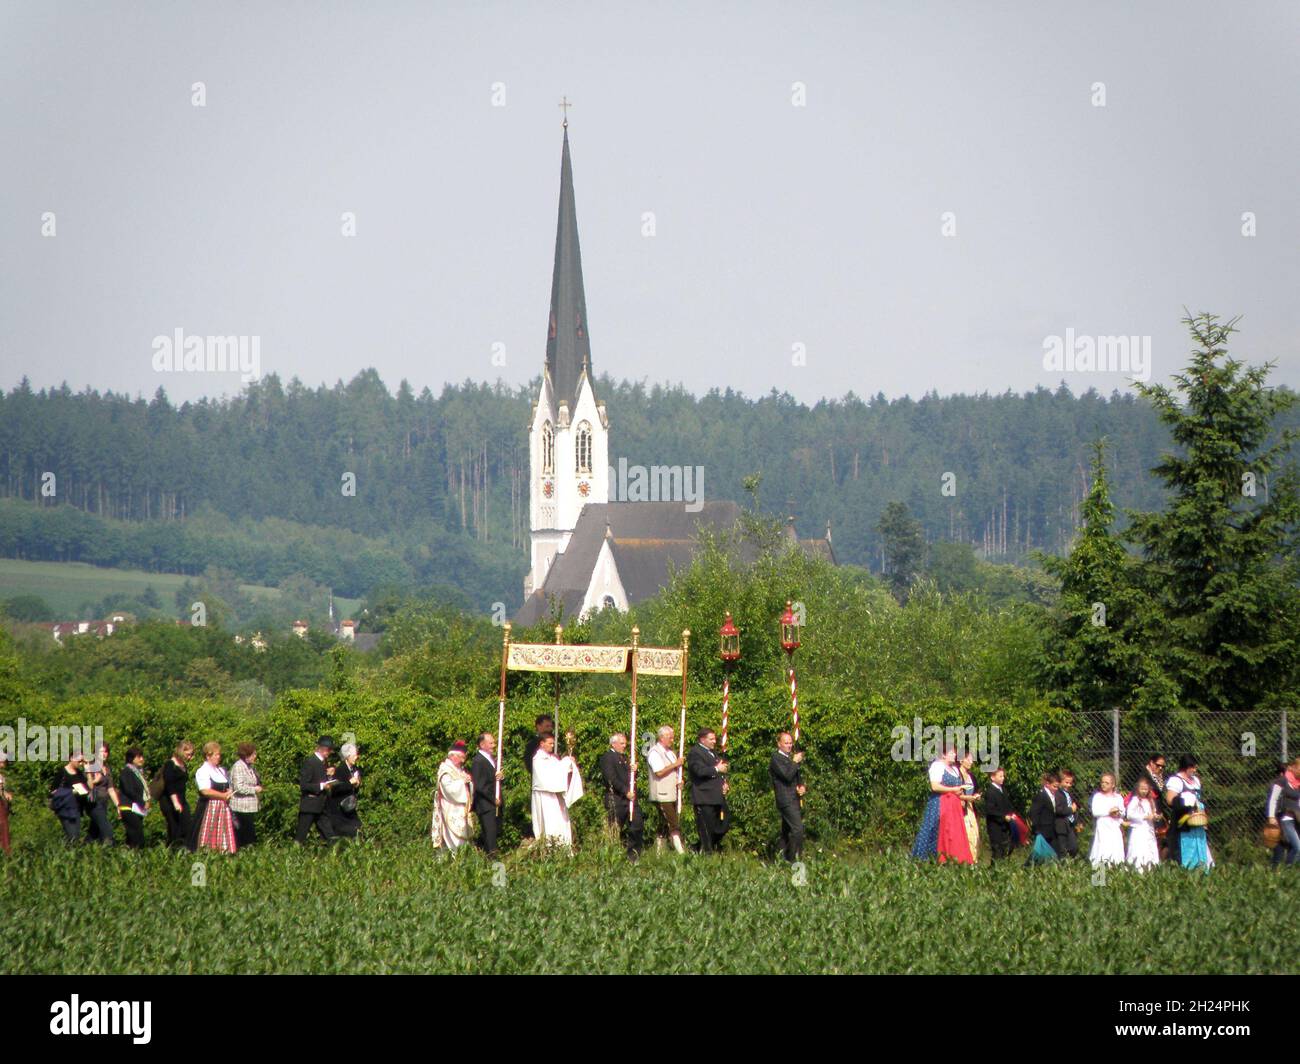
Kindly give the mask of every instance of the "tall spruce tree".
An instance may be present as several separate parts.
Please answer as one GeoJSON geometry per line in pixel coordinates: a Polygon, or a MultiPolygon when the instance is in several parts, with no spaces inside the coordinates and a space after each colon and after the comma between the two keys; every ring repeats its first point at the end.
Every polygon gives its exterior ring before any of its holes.
{"type": "Polygon", "coordinates": [[[1300,495],[1293,463],[1284,463],[1294,435],[1277,427],[1276,419],[1296,403],[1295,393],[1271,389],[1266,382],[1273,363],[1250,367],[1227,355],[1227,343],[1238,318],[1224,323],[1212,314],[1184,318],[1197,345],[1187,370],[1175,377],[1176,391],[1161,385],[1137,385],[1170,431],[1178,452],[1165,455],[1152,471],[1167,489],[1168,503],[1162,511],[1133,514],[1128,536],[1144,552],[1143,584],[1163,615],[1160,650],[1187,706],[1243,710],[1287,700],[1295,693],[1300,630],[1296,531],[1300,523],[1300,495]]]}
{"type": "Polygon", "coordinates": [[[1061,582],[1060,600],[1051,612],[1051,630],[1044,644],[1043,679],[1053,699],[1070,708],[1092,712],[1117,708],[1161,711],[1174,706],[1177,689],[1164,672],[1151,644],[1161,622],[1155,606],[1134,577],[1135,562],[1112,530],[1115,514],[1105,459],[1105,440],[1094,442],[1090,486],[1082,508],[1083,525],[1067,557],[1039,556],[1045,568],[1061,582]]]}
{"type": "Polygon", "coordinates": [[[926,547],[923,528],[920,522],[912,517],[906,505],[895,500],[887,505],[877,527],[883,539],[885,559],[885,573],[894,596],[901,602],[905,601],[912,583],[924,563],[926,547]]]}

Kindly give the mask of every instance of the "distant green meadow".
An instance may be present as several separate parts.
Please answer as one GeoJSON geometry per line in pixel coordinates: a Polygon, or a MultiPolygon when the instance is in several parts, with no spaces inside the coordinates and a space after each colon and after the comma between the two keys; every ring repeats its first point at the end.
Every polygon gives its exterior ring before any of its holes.
{"type": "MultiPolygon", "coordinates": [[[[79,620],[77,611],[86,603],[98,603],[112,594],[136,598],[152,587],[170,613],[176,591],[192,578],[183,575],[101,567],[79,562],[50,562],[0,558],[0,602],[21,595],[38,595],[54,610],[59,620],[79,620]]],[[[254,598],[275,599],[282,593],[277,588],[246,584],[240,589],[254,598]]],[[[335,605],[342,616],[354,612],[362,600],[335,597],[335,605]]]]}
{"type": "Polygon", "coordinates": [[[920,865],[901,853],[852,857],[817,856],[794,868],[737,854],[713,857],[648,853],[633,865],[612,845],[590,846],[575,856],[517,851],[495,864],[469,848],[450,858],[421,843],[300,848],[279,841],[235,855],[23,846],[0,864],[7,932],[0,967],[3,973],[1272,973],[1296,973],[1294,930],[1300,876],[1256,866],[1222,866],[1205,875],[1167,866],[1146,872],[1112,871],[1098,884],[1087,862],[1027,869],[1019,857],[990,868],[920,865]]]}

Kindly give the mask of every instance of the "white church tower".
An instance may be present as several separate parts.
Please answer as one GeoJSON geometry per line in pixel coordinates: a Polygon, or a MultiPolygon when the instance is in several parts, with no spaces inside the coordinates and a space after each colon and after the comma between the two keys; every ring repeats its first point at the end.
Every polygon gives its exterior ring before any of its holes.
{"type": "Polygon", "coordinates": [[[597,402],[591,379],[590,341],[582,275],[571,162],[566,119],[564,125],[559,207],[546,356],[542,383],[529,426],[531,569],[525,579],[525,599],[542,586],[557,554],[565,550],[585,504],[608,502],[608,420],[603,402],[597,402]]]}

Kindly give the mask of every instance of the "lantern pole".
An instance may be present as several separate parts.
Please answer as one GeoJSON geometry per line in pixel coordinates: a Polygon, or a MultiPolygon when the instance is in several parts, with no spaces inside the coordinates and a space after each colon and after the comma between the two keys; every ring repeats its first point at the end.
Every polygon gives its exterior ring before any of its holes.
{"type": "MultiPolygon", "coordinates": [[[[682,633],[682,688],[679,739],[679,760],[684,759],[684,745],[686,729],[687,695],[687,670],[690,634],[690,629],[684,629],[682,633]]],[[[679,817],[682,809],[684,782],[684,769],[679,765],[677,772],[678,791],[677,800],[677,809],[679,817]]]]}
{"type": "Polygon", "coordinates": [[[637,713],[637,650],[639,639],[639,626],[633,626],[631,633],[631,668],[632,672],[631,691],[631,710],[630,739],[632,756],[629,757],[629,810],[635,810],[637,773],[638,765],[636,739],[637,713]]]}
{"type": "MultiPolygon", "coordinates": [[[[497,772],[500,772],[500,767],[503,763],[503,737],[507,671],[511,629],[511,623],[507,621],[504,625],[503,646],[500,679],[499,710],[496,755],[497,772]]],[[[499,775],[495,782],[495,804],[499,811],[501,803],[501,782],[499,775]]]]}
{"type": "Polygon", "coordinates": [[[788,599],[785,610],[780,620],[781,645],[787,655],[787,676],[790,692],[792,712],[792,737],[796,747],[800,737],[800,721],[797,691],[797,680],[793,663],[793,653],[800,645],[799,630],[802,626],[794,611],[792,602],[788,599]]]}
{"type": "Polygon", "coordinates": [[[739,640],[739,631],[733,623],[730,611],[726,611],[723,625],[719,631],[719,654],[724,666],[724,676],[720,744],[724,758],[728,748],[730,685],[731,673],[735,662],[740,657],[739,640]]]}

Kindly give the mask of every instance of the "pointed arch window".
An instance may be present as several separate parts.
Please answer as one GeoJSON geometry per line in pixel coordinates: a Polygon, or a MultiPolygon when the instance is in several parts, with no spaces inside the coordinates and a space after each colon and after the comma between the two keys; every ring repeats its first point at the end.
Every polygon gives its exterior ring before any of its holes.
{"type": "Polygon", "coordinates": [[[549,420],[544,423],[542,431],[542,473],[547,474],[554,474],[554,431],[549,420]]]}
{"type": "Polygon", "coordinates": [[[580,474],[590,474],[592,470],[592,428],[590,423],[584,420],[578,424],[576,435],[576,472],[580,474]]]}

